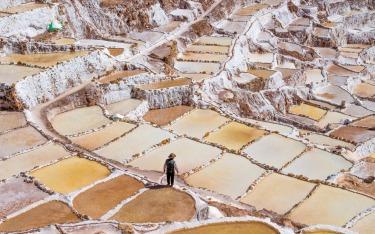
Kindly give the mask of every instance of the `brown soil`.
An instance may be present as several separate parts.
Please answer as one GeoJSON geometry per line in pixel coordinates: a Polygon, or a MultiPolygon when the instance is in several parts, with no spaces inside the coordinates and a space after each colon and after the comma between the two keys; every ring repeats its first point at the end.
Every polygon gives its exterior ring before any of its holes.
{"type": "Polygon", "coordinates": [[[39,206],[23,213],[10,219],[5,221],[4,223],[0,224],[0,232],[5,232],[24,231],[24,230],[40,228],[56,223],[64,223],[79,222],[80,220],[72,211],[70,207],[64,203],[57,201],[52,201],[47,203],[46,203],[39,206]]]}
{"type": "Polygon", "coordinates": [[[99,184],[88,190],[80,194],[75,198],[73,202],[74,206],[80,213],[88,215],[92,218],[97,219],[99,218],[112,209],[123,200],[135,194],[140,189],[144,188],[143,184],[137,180],[129,176],[123,175],[103,183],[99,184]]]}
{"type": "Polygon", "coordinates": [[[151,222],[155,223],[167,221],[187,221],[191,219],[195,212],[195,202],[193,198],[185,193],[176,190],[172,188],[162,188],[149,189],[134,200],[124,205],[111,219],[115,219],[124,222],[129,222],[140,223],[151,222]]]}
{"type": "Polygon", "coordinates": [[[359,143],[365,142],[366,141],[373,137],[375,137],[375,131],[368,130],[365,128],[356,127],[352,126],[344,126],[332,132],[330,135],[334,137],[340,138],[354,142],[359,143]]]}
{"type": "Polygon", "coordinates": [[[365,194],[367,194],[371,196],[375,196],[375,183],[365,183],[364,180],[363,180],[352,175],[346,174],[342,174],[338,179],[336,183],[341,186],[343,186],[349,189],[364,193],[365,194]]]}
{"type": "Polygon", "coordinates": [[[173,107],[164,109],[151,110],[144,115],[143,118],[145,121],[162,126],[169,124],[172,121],[181,116],[187,112],[191,111],[194,108],[190,106],[177,106],[173,107]]]}

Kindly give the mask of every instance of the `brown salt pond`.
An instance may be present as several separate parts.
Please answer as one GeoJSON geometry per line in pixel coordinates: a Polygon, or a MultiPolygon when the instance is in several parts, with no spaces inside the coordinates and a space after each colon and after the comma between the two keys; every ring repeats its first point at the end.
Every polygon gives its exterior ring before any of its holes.
{"type": "Polygon", "coordinates": [[[229,47],[227,46],[216,46],[198,45],[189,45],[186,50],[188,52],[206,53],[215,53],[224,54],[228,54],[229,50],[229,47]]]}
{"type": "Polygon", "coordinates": [[[191,83],[191,79],[185,78],[181,78],[183,79],[179,79],[173,80],[163,81],[152,83],[146,85],[138,86],[136,87],[142,90],[152,90],[166,88],[174,87],[179,86],[183,86],[190,85],[191,83]]]}
{"type": "Polygon", "coordinates": [[[248,73],[264,79],[268,78],[276,72],[273,70],[257,69],[250,69],[252,70],[248,70],[248,73]]]}
{"type": "Polygon", "coordinates": [[[356,222],[353,227],[350,228],[350,230],[355,231],[362,234],[373,234],[374,230],[375,216],[375,212],[370,213],[372,214],[367,215],[356,222]]]}
{"type": "Polygon", "coordinates": [[[342,157],[316,148],[314,148],[309,151],[305,153],[299,158],[294,161],[285,168],[284,167],[283,172],[287,173],[291,173],[297,175],[303,175],[311,179],[315,179],[326,180],[329,175],[335,174],[339,172],[344,169],[345,170],[349,169],[352,165],[352,163],[346,160],[342,157]]]}
{"type": "Polygon", "coordinates": [[[215,54],[205,54],[189,53],[185,53],[181,55],[177,58],[184,60],[202,61],[208,61],[223,62],[227,60],[227,55],[215,54]]]}
{"type": "Polygon", "coordinates": [[[221,223],[205,225],[199,227],[188,229],[184,229],[176,231],[170,232],[170,234],[202,234],[200,233],[209,234],[265,234],[279,234],[279,231],[272,227],[264,223],[260,222],[234,222],[230,223],[229,222],[225,223],[221,223]]]}
{"type": "Polygon", "coordinates": [[[8,232],[25,231],[25,230],[41,228],[52,224],[59,223],[68,223],[77,222],[81,221],[73,212],[71,208],[66,204],[59,201],[50,201],[50,202],[40,205],[32,209],[5,221],[0,224],[0,232],[8,232]]]}
{"type": "Polygon", "coordinates": [[[335,147],[339,146],[349,148],[347,149],[352,149],[356,146],[355,145],[342,141],[326,136],[318,134],[313,133],[311,134],[306,136],[305,139],[310,140],[308,141],[314,144],[323,145],[334,147],[335,147]]]}
{"type": "Polygon", "coordinates": [[[172,134],[167,131],[162,130],[158,128],[155,128],[149,125],[145,124],[139,126],[134,130],[127,134],[123,137],[113,142],[106,146],[95,151],[98,154],[104,157],[118,161],[122,161],[131,158],[132,155],[143,153],[141,152],[148,149],[152,146],[160,143],[164,140],[168,139],[174,136],[174,134],[172,134]]]}
{"type": "Polygon", "coordinates": [[[374,128],[375,126],[375,116],[369,116],[367,117],[366,117],[357,121],[352,124],[354,126],[369,128],[374,128]]]}
{"type": "Polygon", "coordinates": [[[50,67],[54,66],[58,63],[76,58],[77,57],[89,55],[90,51],[80,51],[78,52],[62,52],[58,53],[40,54],[11,54],[3,58],[0,58],[0,62],[11,62],[16,63],[20,62],[25,64],[46,67],[50,67]]]}
{"type": "Polygon", "coordinates": [[[0,111],[0,133],[6,131],[23,126],[27,124],[26,119],[23,113],[21,112],[20,112],[0,111]]]}
{"type": "Polygon", "coordinates": [[[61,134],[66,135],[71,135],[79,133],[98,128],[111,122],[111,121],[104,116],[102,109],[98,106],[93,106],[89,107],[79,108],[59,114],[54,118],[52,119],[51,123],[55,130],[61,134]]]}
{"type": "Polygon", "coordinates": [[[42,71],[43,71],[43,69],[24,66],[18,65],[0,65],[0,83],[11,84],[13,84],[25,77],[34,75],[42,71]]]}
{"type": "Polygon", "coordinates": [[[93,150],[117,138],[121,136],[132,129],[136,127],[136,125],[126,123],[122,122],[117,122],[110,125],[99,131],[93,133],[71,138],[71,140],[75,143],[80,145],[87,149],[92,150],[93,150]]]}
{"type": "Polygon", "coordinates": [[[370,98],[375,96],[375,86],[370,84],[364,83],[360,83],[354,87],[353,94],[360,97],[365,98],[370,98]]]}
{"type": "Polygon", "coordinates": [[[122,229],[118,228],[118,224],[104,223],[90,223],[90,225],[88,225],[84,223],[80,223],[73,226],[74,225],[60,225],[59,227],[62,231],[63,233],[76,234],[123,234],[123,233],[122,229]]]}
{"type": "Polygon", "coordinates": [[[175,74],[181,77],[186,77],[191,79],[195,81],[201,81],[207,78],[212,77],[212,76],[207,74],[193,73],[177,73],[179,74],[175,74]]]}
{"type": "Polygon", "coordinates": [[[289,113],[306,116],[312,119],[317,120],[321,119],[327,112],[327,111],[317,107],[302,103],[301,105],[292,107],[289,109],[289,113]]]}
{"type": "Polygon", "coordinates": [[[116,81],[116,80],[125,78],[141,74],[146,73],[144,70],[132,70],[130,71],[126,71],[116,72],[107,76],[101,77],[99,81],[99,82],[103,84],[107,84],[111,82],[112,81],[116,81]]]}
{"type": "Polygon", "coordinates": [[[326,127],[329,124],[341,123],[343,121],[348,119],[350,120],[354,120],[358,118],[351,116],[338,112],[332,111],[328,111],[325,116],[322,117],[316,125],[322,128],[326,127]]]}
{"type": "Polygon", "coordinates": [[[2,201],[0,204],[0,219],[4,219],[7,216],[26,207],[26,206],[30,205],[47,197],[49,195],[43,192],[38,188],[31,183],[24,182],[24,178],[13,178],[3,183],[0,183],[0,200],[2,201]]]}
{"type": "Polygon", "coordinates": [[[239,10],[234,14],[242,16],[248,16],[253,15],[259,11],[261,10],[269,7],[269,5],[263,4],[252,4],[248,6],[239,10]]]}
{"type": "Polygon", "coordinates": [[[73,203],[74,207],[81,213],[89,216],[94,219],[98,219],[108,212],[114,208],[122,201],[129,197],[133,196],[136,192],[144,187],[143,183],[131,177],[126,175],[120,176],[100,184],[96,185],[92,188],[81,193],[76,197],[74,198],[73,203]]]}
{"type": "Polygon", "coordinates": [[[327,72],[331,74],[345,76],[354,76],[358,75],[358,73],[348,69],[342,66],[334,65],[334,64],[327,67],[327,72]]]}
{"type": "Polygon", "coordinates": [[[49,144],[26,153],[11,158],[4,161],[0,161],[0,168],[2,168],[0,171],[0,180],[8,178],[12,176],[17,175],[21,172],[29,171],[34,168],[38,166],[42,166],[47,164],[55,160],[68,156],[71,152],[66,151],[63,147],[57,144],[53,143],[49,143],[49,144]]]}
{"type": "Polygon", "coordinates": [[[125,115],[137,108],[142,102],[141,100],[133,99],[127,99],[122,101],[110,104],[105,106],[105,109],[107,109],[108,113],[112,115],[112,114],[116,114],[125,115]]]}
{"type": "Polygon", "coordinates": [[[172,188],[157,188],[148,190],[140,195],[135,199],[126,204],[112,217],[109,219],[114,219],[121,222],[142,223],[150,222],[155,223],[167,221],[173,221],[177,222],[188,221],[194,216],[195,210],[195,201],[190,195],[172,188]]]}
{"type": "Polygon", "coordinates": [[[258,126],[264,127],[273,131],[276,131],[282,134],[286,134],[284,135],[291,134],[293,131],[293,127],[291,127],[284,125],[272,123],[260,121],[253,119],[247,119],[247,122],[251,123],[258,126]]]}
{"type": "Polygon", "coordinates": [[[259,210],[265,209],[274,211],[280,214],[284,214],[290,210],[296,204],[302,201],[310,192],[314,188],[315,184],[307,182],[283,175],[272,173],[265,178],[258,184],[255,186],[254,190],[247,195],[241,199],[241,202],[254,206],[259,210]]]}
{"type": "Polygon", "coordinates": [[[194,73],[198,73],[213,74],[219,72],[220,68],[220,63],[215,63],[203,62],[205,63],[199,62],[177,61],[176,61],[175,64],[175,69],[179,70],[181,72],[194,73]]]}
{"type": "Polygon", "coordinates": [[[327,101],[333,103],[337,105],[341,105],[343,100],[344,101],[347,103],[351,103],[355,101],[354,100],[352,96],[346,91],[340,87],[333,85],[327,85],[327,86],[320,88],[316,91],[316,95],[321,99],[324,101],[327,101]]]}
{"type": "Polygon", "coordinates": [[[375,200],[371,198],[345,190],[324,185],[320,185],[313,193],[311,197],[306,200],[290,213],[289,218],[293,221],[309,225],[320,224],[324,224],[342,226],[345,224],[361,212],[375,205],[375,200]]]}
{"type": "Polygon", "coordinates": [[[175,106],[170,108],[162,109],[157,109],[148,111],[143,117],[144,120],[153,124],[157,124],[161,126],[167,125],[168,124],[172,121],[186,113],[192,110],[195,107],[187,106],[175,106]]]}
{"type": "Polygon", "coordinates": [[[0,158],[2,158],[10,155],[42,144],[47,142],[48,140],[42,135],[34,128],[29,126],[30,127],[25,127],[0,135],[0,158]]]}
{"type": "Polygon", "coordinates": [[[165,145],[154,150],[144,156],[137,159],[128,164],[132,166],[137,167],[143,170],[147,170],[162,171],[164,163],[170,153],[175,153],[177,157],[178,167],[180,173],[188,172],[196,167],[204,165],[208,163],[213,159],[219,156],[221,150],[217,148],[188,139],[182,138],[165,145]]]}
{"type": "Polygon", "coordinates": [[[24,4],[17,6],[5,9],[4,12],[11,14],[19,13],[33,10],[35,9],[47,7],[49,5],[45,4],[29,3],[28,4],[24,4]]]}
{"type": "Polygon", "coordinates": [[[35,177],[43,183],[47,187],[56,192],[64,194],[67,194],[71,192],[87,186],[98,180],[103,179],[111,174],[107,167],[104,166],[97,162],[75,156],[58,162],[49,166],[39,169],[29,174],[34,177],[35,177]]]}
{"type": "Polygon", "coordinates": [[[54,41],[52,41],[56,44],[66,45],[73,44],[76,42],[76,39],[72,38],[62,38],[58,39],[54,41]]]}
{"type": "Polygon", "coordinates": [[[340,232],[330,231],[331,230],[316,229],[318,230],[310,231],[302,231],[302,233],[300,234],[344,234],[340,232]]]}
{"type": "Polygon", "coordinates": [[[368,130],[365,128],[358,127],[352,126],[344,126],[337,129],[330,133],[331,136],[353,142],[358,143],[362,143],[374,137],[375,137],[375,131],[368,130]]]}
{"type": "Polygon", "coordinates": [[[262,138],[258,141],[246,147],[243,151],[256,160],[262,163],[279,168],[280,168],[288,162],[295,158],[298,155],[304,151],[307,147],[301,142],[297,141],[281,136],[277,134],[271,134],[262,138]]]}
{"type": "Polygon", "coordinates": [[[225,153],[223,157],[217,161],[216,161],[207,167],[191,175],[185,179],[188,184],[193,186],[198,187],[206,188],[231,197],[235,199],[246,192],[248,188],[265,170],[257,166],[244,157],[232,154],[225,153]]]}
{"type": "Polygon", "coordinates": [[[222,125],[229,120],[218,113],[214,111],[210,110],[197,109],[190,113],[189,115],[185,116],[177,121],[168,128],[172,130],[178,134],[185,134],[189,136],[200,138],[204,137],[205,134],[217,128],[222,125]]]}
{"type": "Polygon", "coordinates": [[[209,36],[205,36],[200,38],[193,44],[208,45],[213,45],[226,46],[230,46],[232,42],[232,39],[229,37],[217,37],[209,36]]]}
{"type": "Polygon", "coordinates": [[[230,149],[239,150],[245,145],[250,142],[258,139],[267,133],[267,131],[256,129],[258,128],[250,127],[236,122],[232,122],[217,131],[204,138],[204,140],[209,142],[214,143],[220,144],[230,149]]]}

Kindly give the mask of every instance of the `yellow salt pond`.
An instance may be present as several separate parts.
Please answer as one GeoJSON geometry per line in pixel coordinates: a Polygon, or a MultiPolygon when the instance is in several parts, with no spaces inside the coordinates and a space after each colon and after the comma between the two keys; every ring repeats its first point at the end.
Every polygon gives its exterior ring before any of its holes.
{"type": "MultiPolygon", "coordinates": [[[[234,199],[246,192],[248,188],[265,170],[253,164],[247,159],[244,157],[232,154],[225,153],[222,158],[203,169],[191,175],[185,179],[188,184],[193,186],[198,187],[206,188],[231,197],[234,199]]],[[[178,159],[175,160],[179,161],[178,159]]]]}
{"type": "Polygon", "coordinates": [[[123,222],[146,223],[150,222],[155,223],[169,221],[176,221],[180,222],[185,221],[189,221],[195,213],[195,201],[191,196],[183,192],[168,187],[166,188],[159,188],[151,189],[143,193],[125,205],[112,217],[109,219],[114,219],[123,222]]]}
{"type": "Polygon", "coordinates": [[[48,140],[42,135],[34,128],[30,126],[22,128],[4,134],[0,135],[0,158],[2,158],[10,155],[42,144],[47,142],[48,140]]]}
{"type": "Polygon", "coordinates": [[[279,234],[279,231],[272,227],[264,223],[260,222],[235,222],[231,223],[223,223],[211,224],[198,227],[189,229],[177,230],[179,231],[169,232],[172,234],[202,234],[200,233],[209,234],[265,234],[279,234]]]}
{"type": "Polygon", "coordinates": [[[217,131],[204,138],[204,140],[208,142],[220,144],[230,149],[239,150],[245,145],[250,142],[256,140],[268,132],[267,131],[256,129],[258,128],[250,127],[236,122],[232,122],[223,127],[217,131]]]}
{"type": "Polygon", "coordinates": [[[117,138],[121,136],[132,129],[136,127],[136,125],[126,123],[122,122],[117,122],[110,125],[99,131],[93,133],[71,138],[71,140],[75,143],[80,145],[86,148],[86,149],[93,150],[117,138]]]}
{"type": "Polygon", "coordinates": [[[297,175],[303,175],[311,179],[316,179],[325,180],[330,175],[335,174],[344,169],[349,169],[353,164],[342,157],[316,148],[313,148],[294,161],[282,170],[286,173],[291,173],[297,175]]]}
{"type": "Polygon", "coordinates": [[[26,125],[26,119],[23,113],[21,112],[20,112],[0,111],[0,132],[8,131],[9,130],[20,127],[26,125]]]}
{"type": "Polygon", "coordinates": [[[35,177],[39,180],[45,185],[52,190],[59,193],[66,194],[79,189],[87,186],[98,180],[103,179],[111,174],[107,167],[104,166],[97,162],[75,156],[58,162],[49,166],[41,168],[29,174],[34,177],[35,177]]]}
{"type": "Polygon", "coordinates": [[[326,127],[329,124],[341,123],[344,120],[348,120],[346,119],[353,120],[357,119],[358,118],[348,115],[338,112],[332,111],[328,111],[325,116],[324,116],[318,121],[317,126],[321,127],[322,128],[326,127]]]}
{"type": "Polygon", "coordinates": [[[50,201],[50,202],[40,205],[30,210],[20,214],[0,224],[0,232],[18,232],[27,230],[32,229],[42,228],[49,225],[59,223],[68,223],[77,222],[81,221],[73,212],[71,208],[67,204],[57,201],[50,201]]]}
{"type": "Polygon", "coordinates": [[[52,119],[51,123],[55,130],[61,134],[66,135],[70,135],[79,133],[98,128],[111,122],[111,121],[104,116],[102,109],[98,106],[93,106],[89,107],[79,108],[59,114],[54,118],[52,119]]]}
{"type": "Polygon", "coordinates": [[[178,164],[178,168],[181,174],[189,171],[199,166],[206,164],[211,160],[217,157],[221,152],[221,150],[217,148],[191,140],[183,138],[165,145],[154,150],[144,156],[132,161],[129,165],[145,170],[149,170],[162,171],[164,163],[170,153],[176,154],[176,161],[178,164]]]}
{"type": "Polygon", "coordinates": [[[298,155],[304,151],[306,147],[303,143],[275,134],[271,134],[262,138],[258,141],[246,147],[243,151],[256,160],[262,163],[279,168],[280,168],[288,162],[295,158],[298,155]]]}
{"type": "Polygon", "coordinates": [[[356,222],[353,227],[349,228],[353,231],[355,231],[361,234],[373,234],[374,232],[375,214],[375,212],[372,212],[372,213],[363,217],[356,222]]]}
{"type": "Polygon", "coordinates": [[[327,112],[327,111],[307,104],[300,104],[302,105],[292,107],[289,109],[289,113],[306,116],[312,119],[317,120],[321,119],[327,112]]]}
{"type": "Polygon", "coordinates": [[[30,170],[38,166],[42,166],[47,164],[55,160],[68,156],[71,152],[66,151],[63,147],[57,144],[53,143],[49,143],[49,144],[34,150],[3,161],[0,161],[0,168],[2,168],[0,171],[0,180],[9,178],[12,176],[17,175],[21,172],[25,172],[30,170]]]}
{"type": "Polygon", "coordinates": [[[11,84],[13,84],[25,77],[34,75],[42,71],[43,71],[43,69],[24,66],[18,65],[0,65],[0,83],[11,84]]]}
{"type": "Polygon", "coordinates": [[[127,198],[133,196],[136,192],[144,187],[143,183],[127,175],[123,175],[97,185],[92,188],[81,193],[76,197],[74,198],[73,203],[74,207],[81,213],[89,215],[91,218],[98,219],[112,209],[122,201],[127,198]]]}
{"type": "Polygon", "coordinates": [[[194,137],[201,138],[207,133],[217,128],[229,120],[218,113],[214,111],[210,110],[205,110],[197,109],[190,113],[189,115],[185,116],[177,121],[168,128],[181,135],[184,134],[194,137]]]}
{"type": "Polygon", "coordinates": [[[118,161],[122,161],[131,158],[132,155],[143,153],[141,152],[148,149],[152,146],[160,143],[164,140],[168,139],[174,136],[174,134],[172,134],[167,131],[152,127],[152,126],[146,124],[139,126],[134,130],[127,134],[123,137],[113,142],[106,146],[95,151],[98,154],[104,157],[118,161]]]}
{"type": "Polygon", "coordinates": [[[265,209],[274,211],[280,214],[284,214],[290,210],[296,204],[302,201],[310,192],[314,188],[315,184],[307,182],[290,177],[282,175],[276,173],[272,173],[265,178],[258,184],[255,186],[254,190],[247,195],[241,199],[241,202],[254,206],[259,210],[265,209]]]}
{"type": "Polygon", "coordinates": [[[73,59],[77,57],[85,56],[89,54],[91,52],[89,51],[80,51],[78,52],[61,52],[57,53],[39,54],[10,54],[3,58],[0,58],[0,62],[11,62],[16,63],[20,62],[25,64],[46,67],[50,67],[54,66],[58,63],[59,63],[73,59]]]}
{"type": "Polygon", "coordinates": [[[309,225],[320,224],[325,224],[339,226],[343,226],[355,216],[369,208],[375,205],[375,200],[371,198],[345,190],[324,185],[320,185],[312,195],[289,214],[289,218],[294,221],[309,225]]]}
{"type": "Polygon", "coordinates": [[[125,115],[129,113],[131,111],[137,108],[142,102],[142,101],[135,99],[127,99],[125,100],[107,105],[105,107],[110,115],[115,114],[125,115]]]}
{"type": "Polygon", "coordinates": [[[183,79],[179,79],[173,80],[163,81],[152,83],[146,85],[138,86],[136,87],[142,90],[152,90],[166,88],[174,87],[179,86],[183,86],[190,85],[191,83],[191,79],[185,78],[181,78],[183,79]]]}

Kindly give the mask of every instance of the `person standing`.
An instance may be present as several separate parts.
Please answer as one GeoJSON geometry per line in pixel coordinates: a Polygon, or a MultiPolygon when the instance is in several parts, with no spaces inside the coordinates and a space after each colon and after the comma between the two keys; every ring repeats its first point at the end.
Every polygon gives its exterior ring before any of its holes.
{"type": "Polygon", "coordinates": [[[167,177],[167,181],[168,185],[173,186],[174,182],[174,176],[175,170],[177,174],[179,173],[177,165],[174,159],[177,156],[173,153],[171,153],[168,157],[168,158],[165,162],[163,169],[164,173],[166,173],[167,177]]]}

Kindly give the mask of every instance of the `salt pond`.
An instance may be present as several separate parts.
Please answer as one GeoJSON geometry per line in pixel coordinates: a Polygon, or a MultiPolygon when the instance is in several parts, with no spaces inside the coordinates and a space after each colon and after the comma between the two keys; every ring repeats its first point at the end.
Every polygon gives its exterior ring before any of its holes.
{"type": "Polygon", "coordinates": [[[11,84],[13,84],[25,77],[34,75],[44,70],[40,68],[35,68],[26,66],[16,65],[0,65],[0,83],[11,84]]]}

